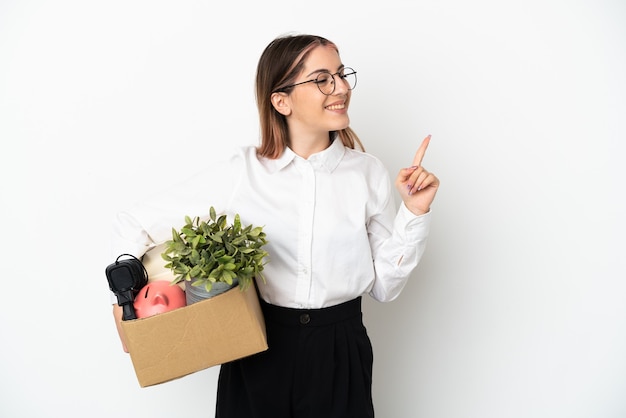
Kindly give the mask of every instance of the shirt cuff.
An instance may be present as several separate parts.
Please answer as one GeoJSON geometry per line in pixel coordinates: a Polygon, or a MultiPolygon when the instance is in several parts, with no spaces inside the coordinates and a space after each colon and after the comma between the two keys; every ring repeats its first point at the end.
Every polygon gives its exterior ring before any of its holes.
{"type": "Polygon", "coordinates": [[[399,231],[398,232],[402,231],[402,235],[405,235],[407,239],[418,241],[428,236],[430,228],[432,210],[430,210],[426,213],[421,215],[415,215],[409,210],[403,202],[400,206],[396,219],[396,227],[399,231]]]}

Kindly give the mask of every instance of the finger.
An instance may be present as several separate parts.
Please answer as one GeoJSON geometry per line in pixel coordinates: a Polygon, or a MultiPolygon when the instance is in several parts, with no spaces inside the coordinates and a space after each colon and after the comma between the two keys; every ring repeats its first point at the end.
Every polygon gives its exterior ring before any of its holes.
{"type": "Polygon", "coordinates": [[[430,173],[425,170],[420,170],[413,173],[418,175],[410,177],[408,189],[410,195],[424,188],[424,184],[430,174],[430,173]]]}
{"type": "Polygon", "coordinates": [[[416,171],[417,167],[411,167],[407,168],[404,168],[400,170],[396,179],[397,183],[403,183],[407,182],[414,173],[416,171]]]}
{"type": "Polygon", "coordinates": [[[425,175],[422,179],[421,177],[417,183],[416,181],[417,191],[420,191],[424,189],[434,182],[435,176],[431,173],[425,173],[425,175]]]}
{"type": "Polygon", "coordinates": [[[413,164],[413,166],[419,167],[421,164],[424,156],[429,144],[432,135],[428,135],[423,141],[416,153],[414,157],[413,164]]]}
{"type": "Polygon", "coordinates": [[[418,177],[424,172],[426,171],[424,167],[422,166],[415,166],[410,168],[414,171],[410,174],[410,178],[409,182],[413,184],[417,181],[418,177]]]}

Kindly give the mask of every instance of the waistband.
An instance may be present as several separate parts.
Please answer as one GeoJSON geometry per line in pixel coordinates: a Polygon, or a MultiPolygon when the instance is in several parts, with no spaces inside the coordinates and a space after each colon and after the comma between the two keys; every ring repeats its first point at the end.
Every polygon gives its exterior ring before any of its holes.
{"type": "Polygon", "coordinates": [[[324,326],[343,321],[361,315],[361,303],[362,297],[360,296],[354,299],[334,306],[317,309],[299,309],[283,307],[269,304],[259,297],[265,320],[268,321],[293,326],[307,326],[311,327],[318,326],[324,326]]]}

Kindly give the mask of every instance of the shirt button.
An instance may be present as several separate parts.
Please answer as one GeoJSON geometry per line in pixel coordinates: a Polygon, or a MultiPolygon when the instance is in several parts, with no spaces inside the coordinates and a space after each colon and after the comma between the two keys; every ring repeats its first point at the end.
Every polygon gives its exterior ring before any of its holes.
{"type": "Polygon", "coordinates": [[[308,324],[310,321],[310,315],[308,314],[302,314],[300,317],[300,323],[304,325],[308,324]]]}

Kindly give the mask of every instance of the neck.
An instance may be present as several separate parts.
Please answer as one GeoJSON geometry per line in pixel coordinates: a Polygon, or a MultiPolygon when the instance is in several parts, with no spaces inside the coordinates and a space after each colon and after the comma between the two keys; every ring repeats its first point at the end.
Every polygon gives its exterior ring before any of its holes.
{"type": "Polygon", "coordinates": [[[329,147],[330,140],[327,134],[324,138],[305,140],[300,139],[298,140],[291,140],[291,144],[290,147],[294,153],[303,158],[308,159],[312,155],[318,152],[320,152],[329,147]]]}

